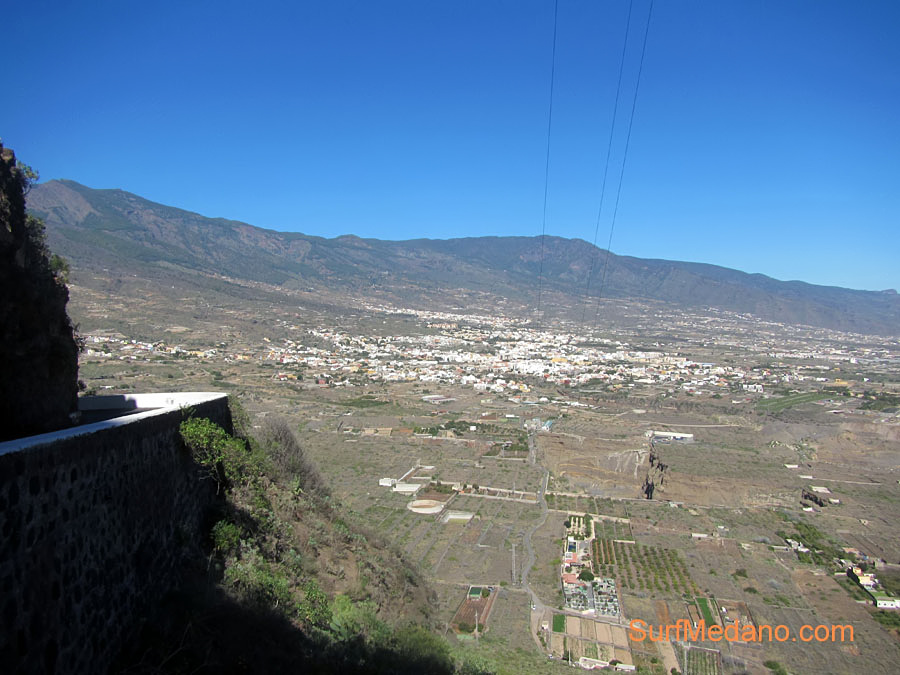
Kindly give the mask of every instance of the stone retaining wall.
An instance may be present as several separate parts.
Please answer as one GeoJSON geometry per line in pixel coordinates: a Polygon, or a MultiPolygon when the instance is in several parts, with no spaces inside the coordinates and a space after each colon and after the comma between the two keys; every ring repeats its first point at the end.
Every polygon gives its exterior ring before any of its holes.
{"type": "Polygon", "coordinates": [[[208,418],[233,431],[225,395],[196,396],[189,412],[176,406],[93,425],[89,432],[74,430],[0,444],[0,660],[4,672],[41,672],[74,673],[105,672],[142,614],[168,590],[179,584],[182,563],[198,546],[206,514],[216,498],[214,484],[204,479],[181,442],[178,426],[188,414],[208,418]]]}

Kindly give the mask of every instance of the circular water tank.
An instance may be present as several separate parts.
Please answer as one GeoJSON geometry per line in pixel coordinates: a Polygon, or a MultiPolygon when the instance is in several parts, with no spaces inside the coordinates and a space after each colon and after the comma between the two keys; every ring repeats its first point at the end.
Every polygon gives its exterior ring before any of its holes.
{"type": "Polygon", "coordinates": [[[407,504],[407,508],[415,513],[426,514],[436,514],[441,512],[444,508],[444,503],[435,500],[425,499],[421,499],[417,500],[413,500],[407,504]]]}

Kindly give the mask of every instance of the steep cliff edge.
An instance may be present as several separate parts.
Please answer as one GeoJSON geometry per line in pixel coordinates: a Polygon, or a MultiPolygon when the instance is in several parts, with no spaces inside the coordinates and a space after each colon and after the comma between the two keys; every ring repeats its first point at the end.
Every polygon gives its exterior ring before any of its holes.
{"type": "Polygon", "coordinates": [[[191,542],[194,555],[184,563],[185,584],[162,597],[131,640],[124,644],[110,672],[149,673],[223,672],[408,673],[441,674],[491,672],[489,667],[476,668],[462,656],[453,655],[449,642],[428,630],[437,626],[432,614],[438,599],[417,568],[379,534],[360,526],[353,514],[342,509],[285,422],[270,417],[257,426],[232,399],[235,436],[202,416],[184,420],[179,428],[184,444],[203,469],[202,483],[214,485],[222,500],[207,516],[207,534],[191,542]]]}
{"type": "Polygon", "coordinates": [[[14,152],[0,144],[0,360],[0,441],[55,430],[69,425],[77,404],[77,345],[72,324],[66,312],[68,290],[60,277],[61,267],[53,265],[46,245],[43,225],[40,220],[25,214],[25,195],[30,182],[27,170],[17,162],[14,152]]]}
{"type": "Polygon", "coordinates": [[[649,467],[641,488],[641,495],[647,499],[653,499],[656,492],[665,485],[666,472],[668,468],[668,464],[662,462],[658,452],[651,441],[650,448],[649,467]]]}

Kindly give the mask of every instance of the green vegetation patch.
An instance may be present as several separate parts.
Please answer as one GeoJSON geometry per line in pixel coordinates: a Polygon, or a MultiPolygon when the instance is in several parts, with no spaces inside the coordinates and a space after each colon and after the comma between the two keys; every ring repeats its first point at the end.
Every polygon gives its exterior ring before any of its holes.
{"type": "Polygon", "coordinates": [[[838,584],[846,590],[851,596],[855,600],[869,601],[870,599],[868,593],[860,586],[847,577],[838,577],[837,580],[838,584]]]}
{"type": "Polygon", "coordinates": [[[781,397],[765,399],[758,402],[756,408],[758,410],[770,412],[778,412],[793,406],[805,403],[813,402],[831,398],[833,394],[826,392],[820,392],[805,392],[781,397]]]}
{"type": "Polygon", "coordinates": [[[349,407],[362,408],[368,408],[388,405],[387,401],[380,400],[371,395],[367,395],[355,398],[347,399],[340,402],[341,405],[349,407]]]}
{"type": "Polygon", "coordinates": [[[888,568],[880,568],[878,572],[878,578],[885,591],[890,594],[895,596],[900,595],[900,572],[898,572],[888,568]]]}
{"type": "Polygon", "coordinates": [[[697,597],[696,600],[697,606],[701,613],[705,622],[709,626],[715,625],[717,622],[714,617],[707,598],[703,597],[697,597]]]}
{"type": "Polygon", "coordinates": [[[772,597],[767,596],[763,597],[763,602],[769,605],[774,606],[790,607],[795,605],[796,603],[792,602],[791,598],[783,594],[777,594],[772,597]]]}
{"type": "Polygon", "coordinates": [[[873,618],[881,624],[886,627],[894,629],[900,629],[900,613],[889,611],[876,611],[872,613],[873,618]]]}
{"type": "Polygon", "coordinates": [[[900,395],[886,392],[872,392],[867,390],[863,394],[864,403],[860,407],[865,410],[882,411],[900,406],[900,395]]]}
{"type": "Polygon", "coordinates": [[[566,616],[561,614],[554,614],[553,617],[553,625],[552,623],[553,632],[561,633],[565,632],[566,626],[566,616]]]}
{"type": "Polygon", "coordinates": [[[801,542],[811,550],[807,553],[798,553],[798,561],[825,566],[829,566],[835,558],[843,557],[843,545],[829,537],[812,524],[802,520],[792,521],[788,519],[794,526],[796,532],[792,534],[787,534],[783,531],[777,531],[776,534],[783,539],[791,538],[801,542]]]}

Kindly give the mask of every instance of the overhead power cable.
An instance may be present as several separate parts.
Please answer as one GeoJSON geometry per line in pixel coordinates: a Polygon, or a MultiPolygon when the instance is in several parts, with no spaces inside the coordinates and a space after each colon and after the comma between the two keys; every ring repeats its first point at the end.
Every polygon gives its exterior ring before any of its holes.
{"type": "Polygon", "coordinates": [[[603,208],[604,200],[612,147],[618,111],[624,67],[630,29],[633,5],[633,0],[630,0],[626,23],[625,36],[620,61],[614,106],[609,135],[605,162],[600,192],[600,198],[594,233],[590,268],[582,304],[582,325],[585,321],[587,308],[589,303],[589,293],[597,257],[597,251],[596,247],[603,208]]]}
{"type": "Polygon", "coordinates": [[[548,117],[546,139],[545,170],[541,239],[539,265],[539,283],[537,307],[538,320],[541,321],[541,308],[543,276],[544,249],[547,215],[548,202],[551,137],[553,106],[555,78],[555,68],[558,26],[558,0],[555,0],[554,7],[553,34],[552,45],[548,117]]]}
{"type": "Polygon", "coordinates": [[[637,101],[643,68],[649,31],[651,22],[654,2],[650,0],[650,4],[643,39],[635,89],[630,114],[622,162],[618,183],[616,198],[610,229],[607,251],[597,299],[597,307],[595,317],[599,316],[600,304],[606,280],[611,252],[610,252],[620,199],[623,180],[626,165],[637,101]]]}

